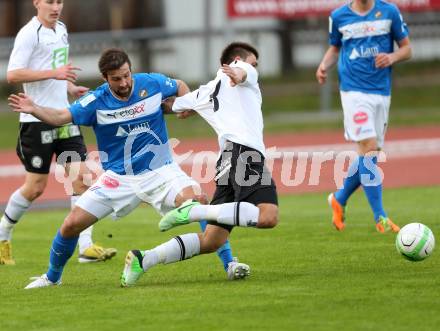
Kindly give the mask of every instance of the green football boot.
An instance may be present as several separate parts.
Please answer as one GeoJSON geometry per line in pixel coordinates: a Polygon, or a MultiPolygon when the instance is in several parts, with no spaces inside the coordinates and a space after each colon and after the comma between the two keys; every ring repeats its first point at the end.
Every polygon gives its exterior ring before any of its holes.
{"type": "Polygon", "coordinates": [[[190,200],[186,200],[181,206],[170,211],[163,216],[159,223],[159,228],[161,232],[163,232],[177,226],[188,224],[190,223],[189,217],[189,213],[193,206],[201,205],[198,201],[190,200]]]}
{"type": "Polygon", "coordinates": [[[142,265],[142,261],[144,256],[144,252],[137,250],[132,250],[127,253],[125,260],[125,264],[124,269],[121,275],[121,287],[126,287],[133,286],[141,276],[144,272],[142,265]]]}

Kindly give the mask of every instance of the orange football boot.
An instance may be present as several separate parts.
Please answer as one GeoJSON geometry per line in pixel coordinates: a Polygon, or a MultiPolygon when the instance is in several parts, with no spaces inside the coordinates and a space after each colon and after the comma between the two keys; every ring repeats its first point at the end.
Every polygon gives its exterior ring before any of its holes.
{"type": "Polygon", "coordinates": [[[381,233],[390,232],[397,233],[400,231],[400,227],[392,222],[389,218],[381,216],[380,215],[378,222],[376,223],[376,227],[377,231],[381,233]]]}
{"type": "Polygon", "coordinates": [[[332,209],[333,214],[332,216],[332,220],[333,224],[338,231],[343,231],[343,230],[345,226],[344,221],[345,223],[345,207],[340,204],[335,198],[333,193],[331,193],[328,197],[328,201],[329,205],[332,209]]]}

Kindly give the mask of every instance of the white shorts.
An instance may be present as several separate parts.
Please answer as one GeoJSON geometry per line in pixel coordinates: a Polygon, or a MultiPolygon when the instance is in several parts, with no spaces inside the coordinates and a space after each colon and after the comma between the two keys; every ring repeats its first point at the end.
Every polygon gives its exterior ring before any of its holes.
{"type": "Polygon", "coordinates": [[[350,92],[340,91],[344,117],[345,139],[357,142],[370,138],[376,137],[379,149],[383,147],[385,134],[388,123],[389,111],[391,98],[388,96],[351,91],[350,92]]]}
{"type": "Polygon", "coordinates": [[[150,172],[140,175],[119,175],[109,170],[105,171],[98,179],[95,184],[82,194],[75,204],[100,219],[112,213],[118,218],[126,215],[134,209],[143,201],[151,205],[162,215],[175,207],[175,197],[185,188],[191,186],[200,187],[198,183],[184,172],[175,162],[150,172]]]}

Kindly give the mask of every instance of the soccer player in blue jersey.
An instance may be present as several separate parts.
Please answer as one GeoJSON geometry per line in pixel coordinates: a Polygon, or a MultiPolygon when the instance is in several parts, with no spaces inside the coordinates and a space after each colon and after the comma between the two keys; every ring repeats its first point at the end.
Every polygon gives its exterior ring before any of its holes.
{"type": "MultiPolygon", "coordinates": [[[[175,80],[158,73],[148,74],[144,73],[132,74],[130,60],[126,53],[119,49],[109,49],[102,54],[99,63],[99,70],[107,82],[63,110],[38,106],[25,94],[13,95],[9,96],[9,104],[15,111],[31,114],[44,122],[56,125],[73,122],[78,125],[92,126],[96,135],[102,165],[105,171],[98,179],[96,183],[85,192],[65,219],[52,244],[48,271],[29,284],[26,289],[60,285],[63,268],[73,253],[80,232],[111,213],[121,217],[129,213],[143,201],[148,203],[162,214],[180,205],[189,199],[194,199],[206,203],[206,199],[197,182],[184,173],[173,160],[168,143],[168,136],[161,104],[164,99],[174,95],[181,96],[190,90],[182,80],[175,80]]],[[[236,278],[235,269],[247,266],[230,258],[227,271],[230,279],[236,278]]]]}
{"type": "Polygon", "coordinates": [[[346,139],[357,142],[359,155],[358,159],[351,164],[342,188],[331,194],[328,200],[333,212],[333,224],[337,230],[342,231],[345,226],[345,207],[348,199],[358,187],[362,186],[374,215],[377,230],[382,233],[389,231],[398,232],[400,228],[391,221],[384,209],[382,201],[382,180],[377,167],[377,152],[383,147],[385,133],[388,123],[391,89],[391,68],[393,64],[409,59],[412,52],[407,27],[396,5],[380,0],[356,0],[331,12],[329,20],[329,41],[330,45],[317,70],[316,75],[319,84],[325,84],[328,70],[338,62],[341,102],[343,106],[345,135],[346,139]],[[394,49],[394,41],[399,46],[394,49]]]}

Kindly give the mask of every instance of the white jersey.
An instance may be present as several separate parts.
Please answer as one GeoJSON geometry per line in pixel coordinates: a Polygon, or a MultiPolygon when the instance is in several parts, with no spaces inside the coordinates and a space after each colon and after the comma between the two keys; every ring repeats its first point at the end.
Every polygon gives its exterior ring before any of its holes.
{"type": "Polygon", "coordinates": [[[240,67],[247,72],[247,76],[246,81],[234,87],[230,86],[230,78],[219,69],[217,73],[216,78],[205,85],[201,86],[196,90],[181,97],[176,98],[173,107],[173,111],[178,112],[188,109],[192,109],[199,113],[213,128],[217,132],[220,148],[222,151],[226,141],[229,141],[250,147],[259,151],[265,156],[265,148],[263,140],[263,121],[261,108],[262,100],[261,94],[258,82],[258,72],[253,66],[245,62],[239,61],[234,61],[230,67],[240,67]]]}
{"type": "MultiPolygon", "coordinates": [[[[65,25],[60,22],[57,23],[55,29],[47,28],[42,25],[37,17],[33,17],[18,33],[14,43],[14,47],[11,54],[7,70],[10,71],[19,69],[42,70],[49,70],[57,68],[67,64],[69,47],[68,40],[68,34],[65,25]]],[[[67,80],[62,80],[49,79],[33,82],[23,83],[24,92],[31,97],[36,104],[43,106],[55,108],[67,108],[69,104],[67,94],[67,80]]],[[[39,122],[39,120],[30,114],[26,114],[20,113],[20,122],[39,122]]]]}

